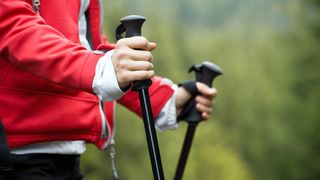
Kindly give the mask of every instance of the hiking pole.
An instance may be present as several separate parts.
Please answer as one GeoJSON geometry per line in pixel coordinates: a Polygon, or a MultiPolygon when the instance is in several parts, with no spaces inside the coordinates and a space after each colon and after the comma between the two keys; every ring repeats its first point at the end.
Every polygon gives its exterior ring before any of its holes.
{"type": "MultiPolygon", "coordinates": [[[[149,79],[144,80],[136,81],[133,82],[132,90],[139,92],[139,97],[142,111],[144,124],[147,141],[149,152],[150,159],[152,167],[154,179],[157,180],[164,180],[164,176],[161,161],[157,138],[155,128],[150,101],[148,90],[152,83],[153,82],[149,79]]],[[[146,19],[144,17],[135,15],[125,17],[120,20],[121,24],[117,27],[116,34],[116,40],[122,38],[122,34],[126,33],[125,37],[141,36],[141,29],[142,25],[146,19]]]]}
{"type": "MultiPolygon", "coordinates": [[[[187,106],[184,110],[186,111],[180,113],[184,113],[183,117],[182,118],[188,123],[188,127],[181,152],[175,175],[174,180],[181,180],[184,172],[185,167],[194,136],[197,125],[202,121],[202,117],[200,113],[196,110],[195,96],[199,93],[198,92],[194,94],[193,95],[193,96],[189,102],[188,101],[187,106]]],[[[196,79],[197,82],[201,82],[205,84],[210,87],[212,87],[212,83],[215,77],[219,76],[219,75],[223,74],[222,70],[216,65],[210,62],[204,62],[201,64],[194,65],[189,69],[189,73],[193,71],[195,71],[196,79]]]]}

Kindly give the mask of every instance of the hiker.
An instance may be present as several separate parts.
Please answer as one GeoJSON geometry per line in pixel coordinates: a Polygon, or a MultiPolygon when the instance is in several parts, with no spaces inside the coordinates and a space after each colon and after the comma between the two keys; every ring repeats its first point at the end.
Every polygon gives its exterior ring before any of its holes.
{"type": "MultiPolygon", "coordinates": [[[[10,149],[10,158],[13,163],[13,173],[16,179],[83,179],[79,166],[79,156],[85,152],[85,143],[92,143],[101,149],[105,149],[113,142],[114,132],[114,107],[116,102],[126,107],[141,116],[138,94],[130,89],[133,81],[151,78],[153,83],[149,89],[152,108],[156,127],[161,130],[175,129],[178,125],[177,117],[185,104],[192,96],[183,88],[178,86],[168,79],[154,75],[151,52],[158,46],[144,37],[136,37],[121,39],[115,44],[109,43],[106,37],[101,33],[102,11],[102,0],[70,0],[66,1],[46,0],[0,0],[0,115],[5,129],[7,141],[10,149]]],[[[216,90],[201,83],[196,83],[197,89],[202,95],[196,96],[197,108],[201,113],[204,119],[208,119],[212,110],[214,97],[218,94],[216,90]]]]}

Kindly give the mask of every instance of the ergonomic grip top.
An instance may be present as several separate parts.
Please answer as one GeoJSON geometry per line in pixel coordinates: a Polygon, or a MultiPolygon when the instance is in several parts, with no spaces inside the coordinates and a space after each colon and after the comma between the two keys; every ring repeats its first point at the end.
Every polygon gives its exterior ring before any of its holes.
{"type": "Polygon", "coordinates": [[[201,64],[194,65],[189,69],[189,73],[193,71],[195,71],[196,79],[197,82],[201,82],[205,84],[210,87],[212,87],[213,80],[218,76],[223,74],[223,73],[222,69],[215,64],[207,61],[206,61],[201,64]]]}
{"type": "Polygon", "coordinates": [[[116,39],[118,40],[125,37],[122,36],[123,33],[126,33],[125,36],[126,37],[141,36],[142,33],[141,32],[142,26],[146,19],[145,17],[137,15],[130,15],[125,17],[124,17],[121,19],[120,20],[121,24],[117,27],[116,32],[116,39]]]}
{"type": "MultiPolygon", "coordinates": [[[[122,38],[127,38],[137,36],[141,36],[142,33],[141,32],[142,26],[146,19],[145,17],[138,15],[130,15],[120,19],[121,24],[117,27],[116,32],[116,39],[118,40],[122,38]],[[122,35],[125,33],[125,36],[122,35]]],[[[145,89],[151,86],[152,82],[150,79],[145,79],[147,80],[134,81],[132,87],[132,88],[134,91],[138,91],[140,89],[145,89]]]]}

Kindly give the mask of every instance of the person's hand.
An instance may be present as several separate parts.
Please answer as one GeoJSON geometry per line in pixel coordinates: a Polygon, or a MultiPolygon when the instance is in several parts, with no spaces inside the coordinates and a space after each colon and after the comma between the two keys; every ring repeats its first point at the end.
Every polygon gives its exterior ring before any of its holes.
{"type": "Polygon", "coordinates": [[[149,42],[145,37],[139,36],[134,37],[121,39],[117,43],[114,52],[112,56],[112,61],[118,82],[120,88],[125,88],[129,86],[133,81],[139,80],[143,80],[148,79],[154,76],[153,66],[152,62],[153,58],[151,51],[155,49],[157,45],[153,42],[149,42]]]}
{"type": "MultiPolygon", "coordinates": [[[[197,110],[201,113],[202,117],[204,120],[209,119],[210,116],[213,110],[214,100],[213,102],[214,99],[217,95],[217,91],[215,88],[211,88],[204,84],[197,81],[196,85],[198,90],[200,94],[195,97],[196,105],[197,110]]],[[[179,87],[177,91],[176,100],[176,105],[177,117],[181,113],[182,109],[187,102],[189,101],[192,96],[191,94],[182,87],[179,87]]]]}

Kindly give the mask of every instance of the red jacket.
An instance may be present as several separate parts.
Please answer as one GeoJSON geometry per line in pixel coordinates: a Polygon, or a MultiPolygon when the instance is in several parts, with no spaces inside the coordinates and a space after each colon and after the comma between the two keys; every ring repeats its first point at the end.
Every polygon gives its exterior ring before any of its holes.
{"type": "MultiPolygon", "coordinates": [[[[100,147],[106,142],[107,138],[102,138],[102,121],[99,110],[99,101],[92,89],[92,84],[95,71],[95,66],[98,60],[103,55],[97,55],[80,45],[78,30],[78,19],[80,4],[80,0],[42,0],[40,7],[40,16],[33,11],[31,0],[0,0],[0,116],[3,120],[9,145],[12,148],[40,142],[63,140],[84,140],[100,147]]],[[[149,90],[154,116],[158,114],[173,92],[169,85],[160,85],[161,78],[157,77],[153,79],[153,84],[149,90]]],[[[94,48],[103,47],[107,50],[113,49],[114,45],[104,42],[101,37],[98,0],[91,0],[89,10],[90,22],[92,37],[94,48]]],[[[141,114],[137,93],[130,91],[118,101],[136,113],[141,114]]],[[[108,125],[113,129],[113,102],[105,103],[105,111],[108,125]]]]}

